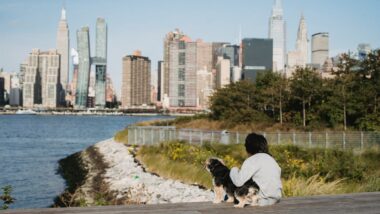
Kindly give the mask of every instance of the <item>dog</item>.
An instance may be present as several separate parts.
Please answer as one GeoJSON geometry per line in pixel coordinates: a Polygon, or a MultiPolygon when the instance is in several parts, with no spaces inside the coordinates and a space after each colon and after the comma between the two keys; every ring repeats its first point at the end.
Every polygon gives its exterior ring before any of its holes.
{"type": "Polygon", "coordinates": [[[226,202],[232,203],[237,202],[239,203],[233,206],[243,208],[247,204],[252,206],[256,206],[259,198],[258,194],[259,190],[259,186],[251,179],[245,183],[242,187],[236,187],[233,183],[229,175],[231,170],[225,165],[223,161],[217,158],[210,158],[206,161],[205,166],[206,170],[210,172],[213,178],[214,193],[215,195],[213,203],[220,203],[224,201],[225,196],[224,192],[226,193],[228,198],[226,202]]]}

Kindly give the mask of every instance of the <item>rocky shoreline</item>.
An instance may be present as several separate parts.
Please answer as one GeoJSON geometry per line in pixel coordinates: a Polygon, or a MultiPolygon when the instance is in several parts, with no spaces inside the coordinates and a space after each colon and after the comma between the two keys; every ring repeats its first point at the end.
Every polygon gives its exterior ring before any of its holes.
{"type": "Polygon", "coordinates": [[[145,171],[144,167],[136,160],[133,154],[133,148],[120,143],[116,143],[112,138],[98,143],[81,152],[72,155],[58,162],[60,166],[58,172],[63,176],[67,183],[67,188],[65,192],[56,198],[54,206],[58,207],[79,206],[113,205],[130,204],[154,204],[171,203],[212,201],[213,194],[210,190],[206,190],[194,185],[189,185],[170,179],[164,179],[155,174],[150,173],[145,171]]]}

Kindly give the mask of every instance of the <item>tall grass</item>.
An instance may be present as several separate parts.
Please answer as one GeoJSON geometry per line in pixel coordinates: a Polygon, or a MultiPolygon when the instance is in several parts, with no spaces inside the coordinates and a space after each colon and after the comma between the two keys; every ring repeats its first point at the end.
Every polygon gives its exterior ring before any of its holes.
{"type": "Polygon", "coordinates": [[[294,175],[287,179],[283,179],[282,184],[283,182],[283,193],[286,197],[303,196],[321,195],[336,194],[344,193],[344,185],[343,183],[344,179],[340,179],[328,182],[326,178],[321,176],[317,174],[310,177],[311,178],[306,178],[298,177],[294,175]]]}
{"type": "MultiPolygon", "coordinates": [[[[282,169],[283,186],[284,196],[300,196],[326,194],[333,194],[357,192],[380,191],[380,167],[378,163],[380,162],[380,152],[375,150],[357,154],[347,151],[301,148],[291,145],[274,145],[270,147],[271,154],[277,161],[282,169]]],[[[236,166],[240,166],[247,157],[243,144],[226,145],[213,143],[206,143],[202,145],[194,145],[181,141],[172,141],[153,146],[144,146],[139,149],[137,156],[150,172],[154,172],[164,177],[176,179],[189,183],[196,183],[208,188],[212,188],[210,175],[202,165],[208,157],[213,156],[222,158],[229,167],[236,166]]]]}

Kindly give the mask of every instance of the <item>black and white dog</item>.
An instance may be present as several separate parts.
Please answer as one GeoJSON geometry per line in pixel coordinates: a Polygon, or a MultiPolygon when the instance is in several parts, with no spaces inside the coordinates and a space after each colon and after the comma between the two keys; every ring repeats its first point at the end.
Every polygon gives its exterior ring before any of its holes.
{"type": "Polygon", "coordinates": [[[251,179],[245,183],[242,187],[236,187],[233,183],[229,175],[231,170],[223,163],[223,161],[217,158],[209,158],[206,162],[205,167],[211,174],[213,178],[214,191],[215,197],[213,203],[220,203],[224,201],[225,193],[227,194],[228,198],[227,202],[233,203],[236,198],[239,203],[233,206],[243,208],[247,204],[252,206],[256,206],[259,198],[258,194],[259,192],[259,186],[251,179]]]}

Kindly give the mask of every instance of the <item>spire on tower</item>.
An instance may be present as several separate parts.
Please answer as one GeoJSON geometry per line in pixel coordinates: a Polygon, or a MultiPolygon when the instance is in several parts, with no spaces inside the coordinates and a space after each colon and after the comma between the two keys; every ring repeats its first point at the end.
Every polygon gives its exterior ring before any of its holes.
{"type": "Polygon", "coordinates": [[[65,8],[62,8],[61,13],[61,20],[66,20],[66,12],[65,8]]]}
{"type": "Polygon", "coordinates": [[[275,0],[275,8],[280,9],[282,9],[282,0],[275,0]]]}

